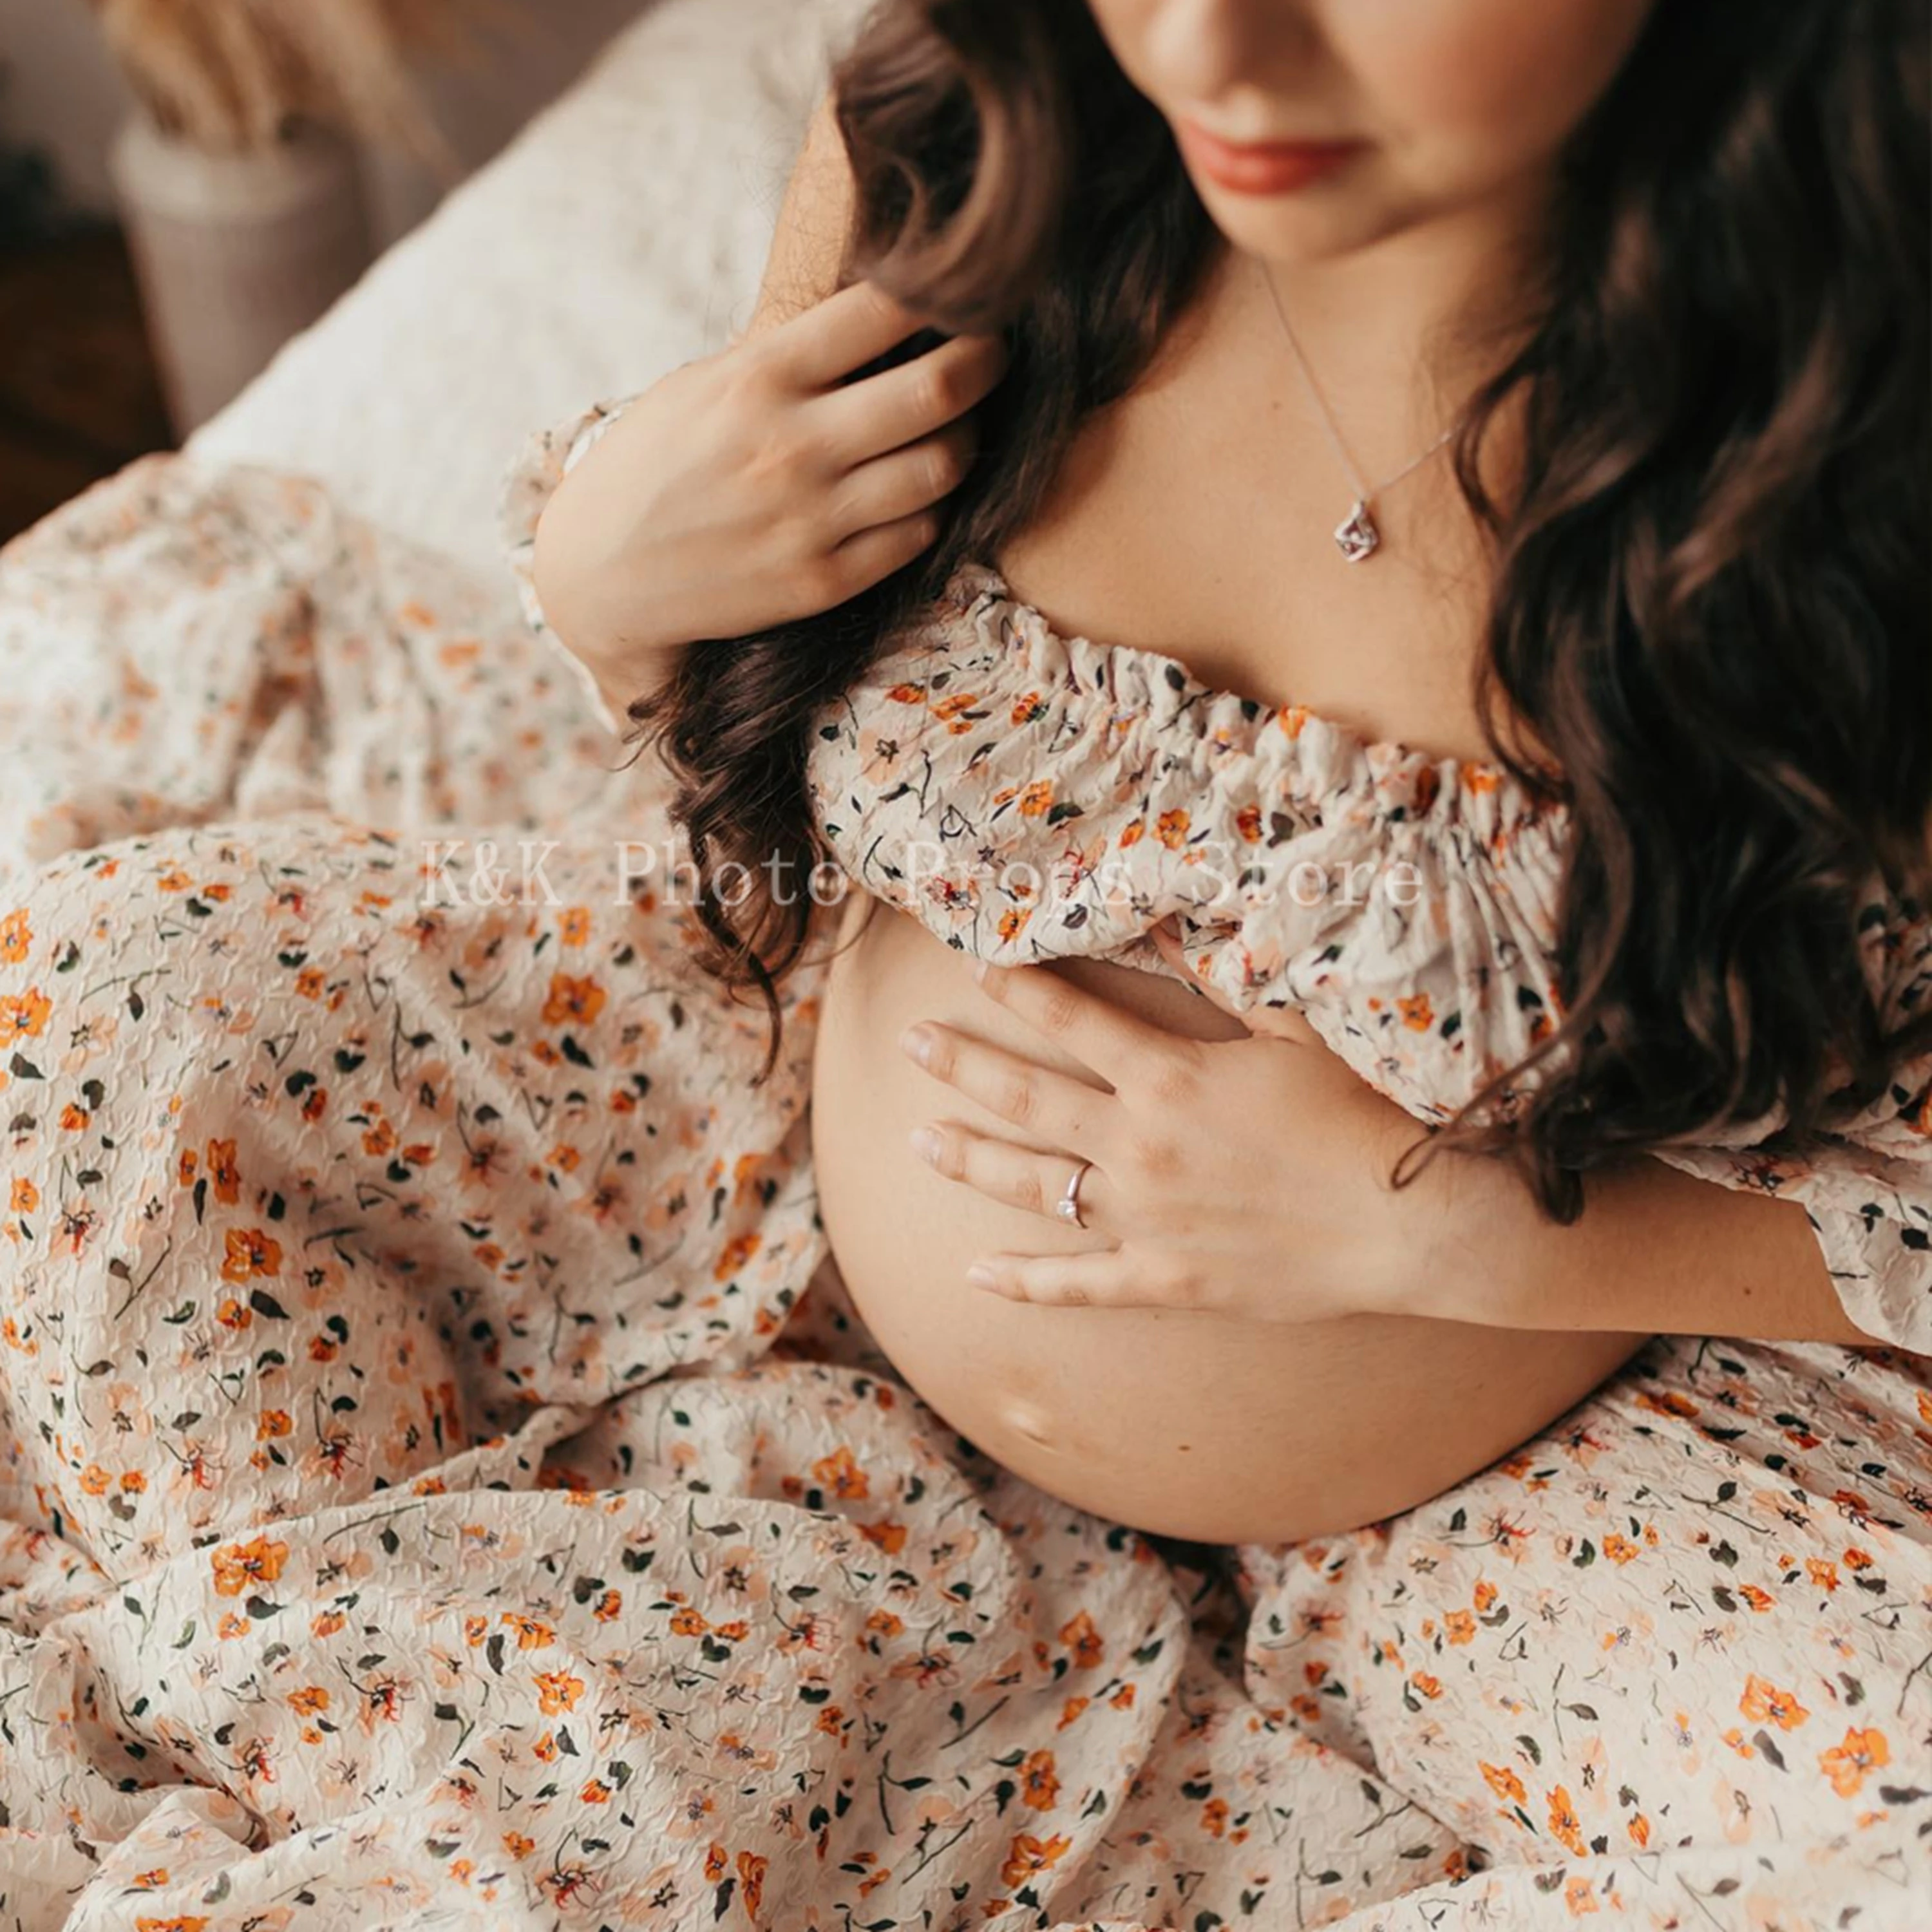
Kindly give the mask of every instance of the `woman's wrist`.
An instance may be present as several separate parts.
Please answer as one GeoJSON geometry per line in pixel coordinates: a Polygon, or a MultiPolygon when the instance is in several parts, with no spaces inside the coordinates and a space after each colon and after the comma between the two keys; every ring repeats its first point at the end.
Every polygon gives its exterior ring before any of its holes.
{"type": "Polygon", "coordinates": [[[1364,1244],[1364,1300],[1366,1313],[1488,1325],[1508,1325],[1513,1288],[1508,1270],[1509,1232],[1528,1195],[1523,1183],[1505,1162],[1448,1148],[1436,1154],[1400,1188],[1392,1184],[1389,1174],[1424,1129],[1414,1117],[1390,1102],[1386,1120],[1371,1139],[1372,1199],[1370,1224],[1376,1232],[1364,1244]]]}

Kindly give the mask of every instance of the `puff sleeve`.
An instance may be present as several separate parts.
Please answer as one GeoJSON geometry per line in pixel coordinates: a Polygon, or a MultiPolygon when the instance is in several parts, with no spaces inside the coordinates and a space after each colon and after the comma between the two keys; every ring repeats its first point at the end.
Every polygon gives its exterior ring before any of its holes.
{"type": "MultiPolygon", "coordinates": [[[[1897,1066],[1885,1090],[1868,1106],[1834,1121],[1829,1132],[1797,1143],[1774,1132],[1742,1148],[1669,1147],[1651,1150],[1666,1165],[1730,1187],[1796,1199],[1805,1209],[1842,1305],[1851,1321],[1875,1339],[1917,1354],[1932,1354],[1932,1048],[1897,1066]]],[[[1925,1011],[1932,998],[1932,913],[1914,901],[1886,894],[1868,902],[1858,923],[1868,972],[1885,1029],[1892,1031],[1925,1011]]]]}
{"type": "Polygon", "coordinates": [[[533,572],[536,532],[543,512],[562,482],[611,427],[634,398],[596,404],[554,427],[530,436],[504,478],[500,504],[500,532],[523,612],[531,626],[565,659],[596,713],[614,736],[622,736],[624,728],[610,707],[588,667],[569,651],[547,622],[536,590],[533,572]]]}

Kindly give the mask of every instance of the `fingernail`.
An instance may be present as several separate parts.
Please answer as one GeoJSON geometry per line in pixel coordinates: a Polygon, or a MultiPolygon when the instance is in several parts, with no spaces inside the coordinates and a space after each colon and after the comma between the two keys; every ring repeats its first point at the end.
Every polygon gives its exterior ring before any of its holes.
{"type": "Polygon", "coordinates": [[[966,1280],[970,1285],[980,1288],[990,1288],[998,1286],[998,1276],[996,1270],[982,1262],[975,1262],[966,1270],[966,1280]]]}
{"type": "Polygon", "coordinates": [[[901,1036],[900,1044],[902,1050],[911,1058],[922,1066],[928,1063],[932,1054],[934,1042],[932,1034],[923,1025],[915,1025],[907,1029],[901,1036]]]}
{"type": "Polygon", "coordinates": [[[910,1136],[910,1142],[913,1150],[919,1157],[929,1163],[937,1163],[943,1142],[940,1135],[931,1126],[922,1126],[914,1130],[910,1136]]]}

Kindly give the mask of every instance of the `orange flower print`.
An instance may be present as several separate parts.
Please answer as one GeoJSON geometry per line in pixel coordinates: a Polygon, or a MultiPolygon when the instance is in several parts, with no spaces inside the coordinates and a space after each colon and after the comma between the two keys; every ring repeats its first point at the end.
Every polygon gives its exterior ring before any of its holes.
{"type": "Polygon", "coordinates": [[[279,1578],[289,1552],[286,1544],[259,1535],[250,1541],[222,1545],[212,1552],[212,1560],[216,1594],[229,1598],[241,1595],[257,1585],[272,1583],[279,1578]]]}
{"type": "Polygon", "coordinates": [[[1819,1763],[1838,1797],[1847,1798],[1857,1796],[1868,1772],[1891,1762],[1888,1744],[1884,1735],[1875,1729],[1850,1728],[1841,1743],[1820,1754],[1819,1763]]]}
{"type": "Polygon", "coordinates": [[[1001,1873],[1001,1881],[1006,1887],[1016,1888],[1052,1868],[1071,1846],[1071,1839],[1058,1835],[1045,1839],[1025,1834],[1016,1834],[1001,1873]]]}
{"type": "Polygon", "coordinates": [[[764,1886],[768,1866],[768,1858],[742,1850],[736,1856],[736,1866],[741,1889],[742,1901],[747,1916],[755,1922],[761,1913],[764,1886]]]}
{"type": "Polygon", "coordinates": [[[516,1632],[519,1650],[524,1651],[548,1647],[554,1642],[554,1632],[550,1625],[518,1613],[504,1612],[501,1619],[504,1625],[516,1632]]]}
{"type": "Polygon", "coordinates": [[[1174,808],[1162,813],[1156,822],[1156,833],[1160,842],[1171,850],[1180,850],[1186,845],[1191,822],[1190,815],[1185,809],[1174,808]]]}
{"type": "Polygon", "coordinates": [[[952,693],[931,706],[934,717],[946,723],[950,735],[962,735],[970,731],[976,720],[970,714],[979,701],[978,694],[967,692],[952,693]]]}
{"type": "Polygon", "coordinates": [[[1019,1779],[1022,1799],[1030,1808],[1038,1810],[1051,1810],[1057,1802],[1060,1786],[1054,1752],[1040,1748],[1030,1753],[1020,1766],[1019,1779]]]}
{"type": "Polygon", "coordinates": [[[1426,993],[1397,998],[1395,1004],[1404,1024],[1412,1030],[1426,1033],[1435,1022],[1432,1006],[1426,993]]]}
{"type": "Polygon", "coordinates": [[[546,1715],[559,1715],[574,1708],[585,1688],[583,1680],[564,1670],[534,1673],[532,1680],[538,1690],[541,1714],[546,1715]]]}
{"type": "Polygon", "coordinates": [[[814,1462],[812,1471],[814,1481],[836,1496],[844,1499],[862,1499],[870,1495],[868,1479],[848,1447],[842,1445],[833,1454],[814,1462]]]}
{"type": "Polygon", "coordinates": [[[12,1045],[19,1039],[40,1036],[52,1011],[52,1002],[36,988],[30,988],[26,993],[16,995],[0,995],[0,1048],[12,1045]]]}
{"type": "Polygon", "coordinates": [[[607,995],[593,978],[572,976],[560,972],[551,976],[548,997],[542,1012],[545,1024],[556,1026],[572,1023],[586,1026],[595,1022],[606,1003],[607,995]]]}
{"type": "Polygon", "coordinates": [[[1479,1767],[1484,1778],[1497,1795],[1508,1802],[1520,1803],[1527,1794],[1521,1780],[1514,1771],[1506,1767],[1499,1767],[1479,1760],[1479,1767]]]}
{"type": "Polygon", "coordinates": [[[1809,1714],[1792,1692],[1779,1689],[1755,1673],[1748,1676],[1739,1707],[1743,1714],[1757,1724],[1772,1723],[1786,1731],[1794,1730],[1804,1721],[1809,1714]]]}
{"type": "Polygon", "coordinates": [[[10,1211],[17,1214],[31,1214],[38,1209],[40,1198],[38,1189],[32,1180],[25,1177],[17,1177],[12,1182],[9,1203],[10,1211]]]}
{"type": "Polygon", "coordinates": [[[1559,1784],[1551,1791],[1549,1799],[1548,1822],[1550,1832],[1574,1856],[1587,1856],[1588,1849],[1570,1796],[1566,1787],[1559,1784]]]}
{"type": "Polygon", "coordinates": [[[713,1278],[720,1282],[727,1281],[745,1266],[758,1252],[761,1244],[761,1237],[755,1233],[745,1233],[735,1237],[725,1244],[713,1268],[713,1278]]]}
{"type": "Polygon", "coordinates": [[[238,1283],[258,1276],[274,1276],[280,1273],[282,1257],[280,1244],[260,1228],[230,1228],[226,1234],[226,1256],[219,1273],[224,1280],[238,1283]]]}
{"type": "Polygon", "coordinates": [[[1044,815],[1050,808],[1053,802],[1053,787],[1051,781],[1040,780],[1028,785],[1019,796],[1019,810],[1024,816],[1034,817],[1044,815]]]}
{"type": "Polygon", "coordinates": [[[1096,1668],[1103,1659],[1105,1646],[1100,1633],[1090,1615],[1083,1610],[1058,1630],[1059,1640],[1072,1652],[1076,1666],[1082,1668],[1096,1668]]]}
{"type": "Polygon", "coordinates": [[[1468,1610],[1457,1610],[1447,1612],[1444,1618],[1444,1637],[1447,1642],[1453,1646],[1466,1645],[1473,1641],[1476,1633],[1476,1624],[1474,1613],[1468,1610]]]}
{"type": "Polygon", "coordinates": [[[218,1202],[232,1205],[238,1201],[240,1178],[236,1160],[236,1142],[233,1140],[209,1140],[207,1148],[208,1174],[218,1202]]]}
{"type": "Polygon", "coordinates": [[[1661,1414],[1681,1418],[1694,1418],[1698,1412],[1697,1406],[1687,1397],[1672,1391],[1655,1392],[1646,1390],[1640,1394],[1636,1399],[1638,1406],[1661,1414]]]}
{"type": "Polygon", "coordinates": [[[0,963],[16,964],[24,962],[29,952],[32,935],[27,909],[22,908],[10,912],[0,922],[0,963]]]}

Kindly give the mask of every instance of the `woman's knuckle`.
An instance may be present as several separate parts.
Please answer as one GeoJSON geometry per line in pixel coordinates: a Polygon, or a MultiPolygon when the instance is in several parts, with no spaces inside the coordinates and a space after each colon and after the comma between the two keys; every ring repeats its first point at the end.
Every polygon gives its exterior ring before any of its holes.
{"type": "Polygon", "coordinates": [[[784,511],[792,509],[812,494],[814,466],[811,453],[799,436],[780,429],[761,438],[755,445],[747,462],[748,472],[756,489],[784,511]]]}
{"type": "Polygon", "coordinates": [[[1162,1107],[1179,1108],[1187,1107],[1198,1096],[1199,1072],[1190,1059],[1184,1055],[1163,1053],[1156,1059],[1148,1073],[1145,1088],[1152,1100],[1162,1107]]]}
{"type": "Polygon", "coordinates": [[[1040,1175],[1030,1167],[1023,1168],[1016,1177],[1012,1197],[1018,1206],[1032,1212],[1043,1212],[1046,1204],[1046,1196],[1040,1175]]]}
{"type": "Polygon", "coordinates": [[[964,454],[953,441],[947,440],[934,443],[926,453],[924,488],[935,496],[947,494],[954,490],[966,474],[967,465],[964,454]]]}
{"type": "Polygon", "coordinates": [[[1080,1011],[1080,1000],[1072,989],[1054,980],[1045,994],[1042,1006],[1042,1028],[1049,1034],[1064,1034],[1073,1030],[1080,1011]]]}
{"type": "Polygon", "coordinates": [[[1171,1178],[1180,1166],[1178,1144],[1167,1136],[1158,1132],[1143,1132],[1130,1136],[1126,1147],[1124,1163],[1131,1178],[1142,1184],[1171,1178]]]}
{"type": "Polygon", "coordinates": [[[1008,1121],[1022,1126],[1032,1121],[1038,1110],[1038,1093],[1034,1082],[1023,1073],[1010,1076],[1004,1084],[999,1096],[998,1110],[1008,1121]]]}
{"type": "Polygon", "coordinates": [[[814,609],[830,608],[842,602],[848,593],[845,582],[845,566],[836,553],[820,549],[806,556],[794,566],[794,577],[802,599],[814,609]]]}

